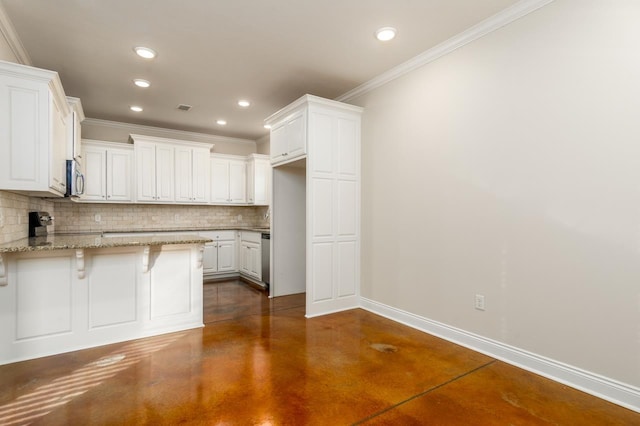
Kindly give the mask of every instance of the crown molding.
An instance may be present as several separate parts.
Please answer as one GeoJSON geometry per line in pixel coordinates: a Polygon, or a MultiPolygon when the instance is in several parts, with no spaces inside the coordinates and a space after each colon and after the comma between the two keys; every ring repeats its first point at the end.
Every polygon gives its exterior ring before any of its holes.
{"type": "Polygon", "coordinates": [[[16,31],[3,6],[0,3],[0,32],[7,42],[8,45],[19,63],[25,65],[32,65],[32,61],[18,36],[16,31]]]}
{"type": "Polygon", "coordinates": [[[84,125],[94,126],[107,128],[122,129],[134,134],[144,134],[150,132],[154,132],[155,136],[191,141],[211,143],[224,143],[247,144],[256,145],[254,140],[230,137],[194,132],[163,128],[151,126],[120,122],[91,118],[87,118],[81,123],[84,125]]]}
{"type": "Polygon", "coordinates": [[[502,27],[554,1],[555,0],[522,0],[510,7],[503,10],[457,35],[445,41],[409,60],[385,72],[336,98],[335,101],[346,102],[371,91],[437,59],[502,27]]]}

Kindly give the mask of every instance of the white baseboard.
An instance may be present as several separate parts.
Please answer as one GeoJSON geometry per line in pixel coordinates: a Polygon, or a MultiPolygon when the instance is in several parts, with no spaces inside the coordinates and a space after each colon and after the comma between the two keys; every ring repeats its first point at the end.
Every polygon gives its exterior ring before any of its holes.
{"type": "Polygon", "coordinates": [[[625,384],[603,376],[574,367],[545,357],[435,321],[365,298],[361,298],[360,303],[361,308],[371,312],[484,354],[595,396],[640,413],[640,388],[625,384]]]}

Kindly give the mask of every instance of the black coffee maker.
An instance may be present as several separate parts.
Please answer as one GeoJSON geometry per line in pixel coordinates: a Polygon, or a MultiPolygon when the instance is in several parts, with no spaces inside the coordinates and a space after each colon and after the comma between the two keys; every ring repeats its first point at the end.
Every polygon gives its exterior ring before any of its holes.
{"type": "Polygon", "coordinates": [[[34,211],[29,213],[29,237],[34,237],[47,236],[47,226],[53,224],[54,217],[50,216],[48,212],[42,211],[34,211]]]}

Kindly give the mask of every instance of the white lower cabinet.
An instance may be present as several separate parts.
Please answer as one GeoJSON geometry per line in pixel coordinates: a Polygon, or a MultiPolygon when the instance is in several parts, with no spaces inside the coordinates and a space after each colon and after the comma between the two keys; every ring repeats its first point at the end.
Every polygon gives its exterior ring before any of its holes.
{"type": "Polygon", "coordinates": [[[240,273],[258,281],[262,281],[261,264],[261,235],[259,232],[243,231],[241,233],[240,250],[240,273]]]}
{"type": "Polygon", "coordinates": [[[207,275],[219,273],[230,273],[237,272],[237,260],[236,252],[237,248],[236,235],[236,231],[229,230],[227,231],[206,231],[197,233],[202,237],[209,238],[215,241],[205,244],[203,259],[203,273],[207,275]]]}
{"type": "Polygon", "coordinates": [[[0,286],[0,311],[3,319],[0,323],[0,364],[4,364],[112,343],[202,326],[202,271],[200,245],[171,245],[146,247],[129,247],[77,250],[63,250],[2,254],[7,272],[7,285],[0,286]]]}

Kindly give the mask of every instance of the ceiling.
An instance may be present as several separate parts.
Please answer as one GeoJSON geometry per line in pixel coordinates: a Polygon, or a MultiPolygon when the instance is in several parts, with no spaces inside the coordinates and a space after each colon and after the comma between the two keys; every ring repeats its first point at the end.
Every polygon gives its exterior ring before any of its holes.
{"type": "Polygon", "coordinates": [[[34,66],[58,71],[67,95],[81,98],[86,117],[256,140],[268,133],[263,127],[263,119],[306,93],[333,99],[340,95],[514,4],[514,0],[226,0],[0,0],[34,66]],[[375,40],[374,31],[383,25],[398,28],[397,38],[385,43],[375,40]],[[134,54],[133,47],[142,45],[157,50],[158,57],[145,61],[134,54]],[[133,78],[149,79],[151,87],[143,90],[132,85],[133,78]],[[238,99],[247,99],[252,103],[248,109],[237,106],[238,99]],[[141,105],[145,110],[136,114],[129,110],[129,105],[141,105]],[[193,105],[189,113],[176,109],[178,104],[193,105]],[[216,125],[216,119],[226,119],[227,126],[216,125]]]}

